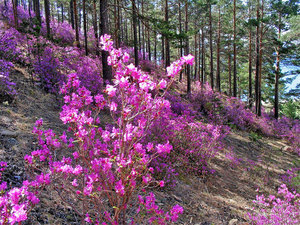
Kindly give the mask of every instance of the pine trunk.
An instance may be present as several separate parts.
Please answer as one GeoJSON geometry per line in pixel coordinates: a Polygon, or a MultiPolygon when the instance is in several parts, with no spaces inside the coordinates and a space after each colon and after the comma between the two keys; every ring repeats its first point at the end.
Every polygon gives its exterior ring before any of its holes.
{"type": "MultiPolygon", "coordinates": [[[[249,56],[248,60],[249,64],[249,70],[248,68],[249,74],[249,84],[248,97],[249,107],[251,110],[252,106],[252,100],[253,102],[252,95],[252,33],[251,24],[249,24],[249,56]]],[[[249,22],[251,18],[251,5],[249,8],[249,22]]]]}
{"type": "MultiPolygon", "coordinates": [[[[187,94],[190,94],[191,92],[191,84],[190,69],[190,65],[187,65],[186,68],[187,84],[187,94]]],[[[185,3],[185,31],[187,34],[188,30],[188,1],[186,0],[185,3]]],[[[186,42],[186,46],[185,55],[188,55],[189,53],[189,38],[187,35],[186,42]]]]}
{"type": "Polygon", "coordinates": [[[45,16],[46,22],[47,36],[49,39],[51,34],[50,27],[50,9],[49,0],[44,0],[45,16]]]}
{"type": "Polygon", "coordinates": [[[87,57],[88,55],[88,48],[87,43],[88,45],[87,38],[87,28],[86,13],[86,0],[83,0],[83,19],[84,33],[85,49],[85,53],[87,57]]]}
{"type": "Polygon", "coordinates": [[[77,3],[76,0],[73,0],[74,15],[75,25],[75,30],[76,44],[79,49],[80,47],[79,34],[78,19],[77,7],[77,3]]]}
{"type": "Polygon", "coordinates": [[[93,24],[94,34],[96,41],[96,54],[97,56],[101,55],[99,53],[99,44],[98,33],[97,18],[96,4],[96,0],[93,0],[93,24]]]}
{"type": "Polygon", "coordinates": [[[233,96],[236,97],[237,97],[237,63],[236,54],[237,56],[236,47],[236,0],[234,0],[233,15],[233,51],[234,49],[233,56],[233,96]]]}
{"type": "Polygon", "coordinates": [[[74,18],[74,2],[73,1],[75,0],[70,0],[70,18],[72,29],[75,29],[74,18]]]}
{"type": "Polygon", "coordinates": [[[220,7],[219,5],[218,14],[218,30],[217,47],[217,66],[216,79],[216,83],[217,89],[220,93],[221,89],[220,70],[220,37],[221,29],[220,12],[220,7]]]}
{"type": "Polygon", "coordinates": [[[18,26],[18,22],[17,7],[17,0],[12,0],[13,9],[14,23],[14,24],[17,29],[18,26]]]}
{"type": "MultiPolygon", "coordinates": [[[[108,4],[107,0],[100,0],[100,27],[101,35],[108,34],[109,34],[108,23],[108,4]]],[[[102,50],[101,52],[102,56],[103,75],[103,79],[110,82],[112,81],[112,73],[111,68],[108,64],[107,60],[109,55],[108,52],[102,50]]]]}
{"type": "Polygon", "coordinates": [[[214,89],[214,84],[213,67],[213,52],[212,35],[212,8],[210,3],[209,5],[209,31],[210,41],[209,39],[210,45],[210,74],[211,88],[214,89]]]}
{"type": "Polygon", "coordinates": [[[137,16],[135,0],[132,0],[132,7],[133,23],[133,28],[134,44],[134,50],[135,66],[137,67],[139,65],[138,50],[137,29],[137,24],[138,24],[137,20],[137,16]]]}
{"type": "MultiPolygon", "coordinates": [[[[280,67],[280,49],[281,47],[279,42],[277,49],[276,50],[276,65],[275,82],[275,106],[274,104],[275,111],[275,115],[274,115],[277,120],[279,116],[279,85],[280,67]]],[[[281,36],[281,13],[279,13],[279,18],[278,35],[278,41],[280,40],[281,36]]]]}
{"type": "Polygon", "coordinates": [[[259,67],[260,57],[259,53],[260,55],[259,36],[259,27],[260,21],[259,23],[260,18],[259,7],[259,0],[257,0],[257,14],[256,12],[257,20],[256,35],[256,64],[255,81],[255,100],[256,114],[258,114],[259,98],[259,73],[260,65],[259,67]]]}
{"type": "MultiPolygon", "coordinates": [[[[169,39],[167,35],[165,38],[165,45],[166,51],[165,49],[166,54],[165,59],[166,57],[165,62],[165,67],[171,66],[170,65],[170,50],[169,39]]],[[[169,18],[168,13],[168,0],[165,0],[165,21],[168,25],[169,18]]]]}

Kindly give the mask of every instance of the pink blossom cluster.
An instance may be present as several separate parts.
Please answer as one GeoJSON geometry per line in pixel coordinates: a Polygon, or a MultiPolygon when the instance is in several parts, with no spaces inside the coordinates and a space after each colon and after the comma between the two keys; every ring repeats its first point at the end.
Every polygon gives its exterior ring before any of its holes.
{"type": "Polygon", "coordinates": [[[282,196],[281,198],[273,195],[269,195],[269,197],[265,197],[264,195],[260,195],[256,196],[256,200],[253,202],[256,204],[256,208],[258,212],[248,213],[249,218],[252,223],[257,225],[272,224],[276,225],[289,224],[300,224],[300,195],[296,191],[292,192],[289,191],[285,184],[282,184],[278,189],[278,195],[282,196]]]}
{"type": "Polygon", "coordinates": [[[39,203],[39,200],[36,195],[37,193],[36,189],[46,184],[43,179],[39,179],[40,175],[35,181],[31,182],[25,180],[21,188],[15,187],[8,190],[7,183],[2,181],[2,173],[5,169],[8,163],[4,162],[0,162],[0,223],[4,225],[9,224],[17,224],[15,223],[21,224],[21,222],[27,220],[27,214],[35,205],[39,203]]]}
{"type": "MultiPolygon", "coordinates": [[[[155,202],[156,199],[154,194],[152,192],[148,194],[150,195],[144,197],[140,195],[138,197],[139,203],[140,205],[136,213],[141,214],[141,210],[142,211],[146,212],[142,214],[142,215],[149,214],[154,215],[149,218],[148,221],[149,224],[154,224],[165,225],[173,223],[171,222],[175,222],[178,220],[179,214],[183,214],[183,209],[181,206],[177,205],[173,206],[168,212],[166,212],[158,207],[155,202]]],[[[140,216],[139,220],[144,220],[146,219],[141,216],[140,216]]]]}
{"type": "MultiPolygon", "coordinates": [[[[42,171],[43,176],[52,188],[58,192],[62,199],[67,203],[88,223],[97,224],[104,222],[111,224],[118,224],[127,217],[128,208],[138,191],[151,185],[164,186],[164,181],[156,181],[153,177],[154,170],[149,163],[161,155],[172,154],[173,147],[167,140],[160,143],[142,142],[151,126],[160,116],[163,110],[170,108],[170,103],[163,97],[165,92],[173,83],[175,74],[171,74],[172,79],[167,81],[155,82],[147,74],[131,65],[125,64],[128,60],[128,54],[120,49],[113,49],[110,37],[106,35],[100,40],[102,48],[109,51],[109,61],[114,71],[114,79],[112,84],[106,86],[104,93],[92,96],[90,91],[82,86],[76,73],[71,73],[66,83],[61,88],[65,103],[60,114],[60,118],[64,123],[69,125],[68,131],[59,136],[51,130],[42,130],[42,120],[37,120],[34,132],[38,137],[39,149],[24,157],[34,175],[36,171],[42,171]],[[111,122],[107,123],[103,116],[103,111],[110,111],[111,122]],[[73,199],[70,204],[70,195],[73,199]]],[[[182,208],[175,206],[169,213],[162,216],[169,221],[176,221],[179,213],[182,213],[182,208]]],[[[162,217],[161,211],[152,211],[149,216],[162,217]]],[[[182,58],[184,63],[193,63],[189,56],[188,59],[182,58]]],[[[181,62],[181,67],[185,64],[181,62]]]]}

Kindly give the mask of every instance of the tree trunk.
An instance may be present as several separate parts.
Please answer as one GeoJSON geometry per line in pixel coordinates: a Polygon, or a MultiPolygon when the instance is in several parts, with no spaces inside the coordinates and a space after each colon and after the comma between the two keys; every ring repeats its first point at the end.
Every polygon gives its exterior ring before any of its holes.
{"type": "Polygon", "coordinates": [[[233,77],[233,96],[236,97],[237,97],[237,63],[236,54],[237,56],[236,47],[236,0],[234,0],[233,15],[233,51],[234,49],[233,56],[233,77]]]}
{"type": "Polygon", "coordinates": [[[93,0],[93,24],[94,34],[96,41],[96,54],[97,56],[101,55],[99,53],[99,44],[98,33],[97,18],[96,4],[96,0],[93,0]]]}
{"type": "Polygon", "coordinates": [[[139,64],[138,51],[137,31],[137,16],[135,0],[132,0],[132,7],[133,23],[133,28],[134,44],[134,52],[135,64],[136,68],[139,64]]]}
{"type": "Polygon", "coordinates": [[[17,7],[17,0],[12,0],[13,10],[14,22],[15,28],[18,28],[18,22],[17,7]]]}
{"type": "Polygon", "coordinates": [[[202,57],[201,50],[201,35],[199,31],[198,36],[198,76],[197,74],[199,83],[201,80],[201,72],[200,74],[201,68],[202,57]]]}
{"type": "Polygon", "coordinates": [[[196,32],[194,35],[194,54],[195,58],[194,71],[194,79],[197,79],[197,75],[198,63],[198,58],[197,47],[198,47],[197,44],[198,46],[197,37],[198,36],[196,32]]]}
{"type": "MultiPolygon", "coordinates": [[[[141,23],[141,30],[142,40],[142,44],[143,60],[147,59],[146,58],[146,54],[145,41],[145,27],[143,23],[141,23]]],[[[144,1],[142,0],[141,3],[141,8],[142,12],[141,12],[143,16],[144,14],[144,1]]]]}
{"type": "Polygon", "coordinates": [[[204,44],[205,46],[204,37],[204,23],[201,27],[201,53],[202,54],[201,61],[201,81],[202,85],[203,85],[205,81],[204,82],[205,70],[205,48],[204,44]]]}
{"type": "Polygon", "coordinates": [[[157,63],[157,35],[155,31],[154,32],[154,55],[155,63],[157,63]]]}
{"type": "MultiPolygon", "coordinates": [[[[150,31],[148,27],[147,30],[147,35],[148,49],[148,60],[151,61],[151,50],[150,35],[150,31]]],[[[149,27],[149,24],[148,25],[149,27]]]]}
{"type": "Polygon", "coordinates": [[[72,29],[75,29],[74,20],[74,2],[73,1],[75,0],[70,0],[70,18],[72,29]]]}
{"type": "MultiPolygon", "coordinates": [[[[252,95],[252,33],[251,24],[249,24],[249,56],[248,60],[249,64],[249,88],[248,93],[249,91],[248,97],[249,107],[251,110],[252,106],[252,100],[253,102],[252,95]]],[[[251,18],[251,6],[249,6],[249,22],[251,18]]]]}
{"type": "MultiPolygon", "coordinates": [[[[165,49],[166,47],[165,53],[166,51],[165,67],[171,66],[170,65],[170,50],[169,39],[167,35],[165,38],[165,49]]],[[[168,25],[169,18],[168,13],[168,0],[165,0],[165,21],[168,25]]]]}
{"type": "MultiPolygon", "coordinates": [[[[187,84],[187,94],[190,94],[191,92],[191,84],[190,69],[190,65],[187,65],[186,68],[187,84]]],[[[188,2],[189,1],[185,0],[185,31],[187,34],[188,30],[188,2]]],[[[189,38],[187,35],[186,42],[186,46],[185,55],[188,55],[189,53],[189,38]]]]}
{"type": "Polygon", "coordinates": [[[78,20],[77,5],[76,0],[73,0],[74,15],[75,19],[74,17],[75,21],[75,30],[76,44],[78,48],[80,48],[79,33],[78,20]]]}
{"type": "Polygon", "coordinates": [[[232,81],[231,68],[231,55],[230,46],[228,46],[228,51],[229,49],[228,56],[228,92],[229,96],[232,96],[232,83],[231,79],[232,81]]]}
{"type": "MultiPolygon", "coordinates": [[[[108,34],[109,34],[108,25],[108,4],[107,0],[100,0],[100,27],[101,35],[108,34]]],[[[107,51],[103,51],[103,50],[101,51],[102,57],[103,76],[104,81],[105,80],[111,82],[112,78],[112,73],[111,68],[108,64],[107,60],[109,55],[107,51]]]]}
{"type": "Polygon", "coordinates": [[[260,14],[259,11],[259,0],[257,0],[257,14],[256,12],[257,19],[256,36],[256,64],[255,81],[255,100],[256,114],[258,114],[259,102],[259,73],[260,65],[259,67],[260,59],[260,53],[259,38],[260,40],[259,35],[260,14]]]}
{"type": "Polygon", "coordinates": [[[209,39],[210,45],[210,74],[211,88],[214,89],[214,84],[213,67],[213,52],[212,35],[212,10],[211,3],[209,3],[209,31],[210,41],[209,39]]]}
{"type": "MultiPolygon", "coordinates": [[[[179,19],[179,32],[181,36],[182,33],[182,24],[181,11],[181,7],[180,0],[178,2],[179,19]]],[[[180,37],[180,57],[184,56],[183,55],[183,44],[182,37],[180,37]]],[[[184,72],[180,71],[180,75],[179,80],[181,83],[182,79],[182,73],[184,72]]]]}
{"type": "MultiPolygon", "coordinates": [[[[279,42],[278,45],[276,49],[276,65],[275,82],[275,106],[274,104],[275,111],[275,115],[274,115],[277,120],[279,116],[279,85],[280,67],[280,50],[281,46],[279,42]]],[[[281,35],[281,14],[279,11],[279,18],[278,35],[278,42],[280,41],[281,35]]]]}
{"type": "Polygon", "coordinates": [[[87,34],[87,28],[86,13],[86,0],[83,0],[83,19],[84,33],[85,49],[85,53],[87,57],[88,55],[88,49],[87,34]]]}
{"type": "Polygon", "coordinates": [[[41,27],[41,21],[40,8],[40,4],[39,0],[34,0],[34,7],[35,15],[37,19],[39,27],[40,25],[41,27]]]}
{"type": "Polygon", "coordinates": [[[47,36],[49,39],[51,34],[50,27],[50,9],[49,0],[44,0],[45,16],[46,22],[47,36]]]}
{"type": "Polygon", "coordinates": [[[64,8],[62,3],[61,5],[61,12],[62,24],[64,21],[64,8]]]}
{"type": "Polygon", "coordinates": [[[220,12],[220,7],[219,5],[218,14],[218,30],[217,47],[217,66],[216,79],[216,83],[217,89],[220,93],[221,89],[220,70],[220,37],[221,29],[220,12]]]}
{"type": "Polygon", "coordinates": [[[139,42],[138,44],[138,48],[141,54],[142,51],[142,45],[141,30],[141,22],[139,17],[138,19],[138,16],[140,12],[140,7],[139,0],[137,0],[137,6],[136,17],[138,20],[138,38],[139,42]]]}
{"type": "Polygon", "coordinates": [[[120,13],[119,0],[114,0],[114,23],[115,27],[114,31],[115,41],[116,48],[119,48],[120,46],[120,13]]]}
{"type": "MultiPolygon", "coordinates": [[[[260,32],[259,50],[259,67],[259,84],[258,91],[259,95],[258,102],[259,100],[258,109],[258,116],[261,116],[261,110],[262,106],[261,99],[261,90],[262,84],[261,86],[262,78],[262,55],[263,47],[262,49],[263,32],[263,23],[261,23],[260,32]]],[[[262,0],[261,9],[261,20],[263,20],[264,10],[264,1],[262,0]]]]}

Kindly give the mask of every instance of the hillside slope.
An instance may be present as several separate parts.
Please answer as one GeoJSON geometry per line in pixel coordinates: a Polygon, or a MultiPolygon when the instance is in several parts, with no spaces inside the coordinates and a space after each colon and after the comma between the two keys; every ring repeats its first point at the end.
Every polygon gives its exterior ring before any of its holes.
{"type": "MultiPolygon", "coordinates": [[[[186,174],[184,170],[179,170],[178,182],[175,188],[162,189],[155,192],[159,205],[165,207],[169,205],[180,204],[185,209],[184,213],[176,224],[239,224],[247,222],[247,212],[251,211],[256,194],[256,189],[259,188],[259,193],[274,194],[281,182],[280,177],[289,169],[299,162],[296,155],[289,151],[289,146],[282,140],[267,137],[255,138],[252,134],[245,131],[234,130],[225,139],[226,147],[211,163],[215,173],[207,176],[195,176],[191,174],[186,174]]],[[[18,95],[12,103],[4,102],[0,105],[0,159],[8,162],[9,166],[4,175],[5,179],[14,186],[19,186],[25,177],[23,160],[24,156],[37,147],[35,139],[31,131],[34,123],[38,118],[43,118],[46,129],[53,129],[60,134],[65,127],[59,119],[61,100],[50,94],[45,93],[37,86],[32,84],[28,71],[24,68],[15,66],[11,79],[15,82],[18,95]]],[[[39,206],[33,211],[27,224],[79,224],[79,220],[71,209],[60,201],[54,193],[48,196],[44,193],[39,206]]]]}

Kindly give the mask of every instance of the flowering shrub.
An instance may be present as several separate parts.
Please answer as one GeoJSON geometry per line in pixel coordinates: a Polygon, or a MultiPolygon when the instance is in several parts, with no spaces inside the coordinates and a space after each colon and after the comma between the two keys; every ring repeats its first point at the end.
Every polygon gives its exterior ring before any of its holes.
{"type": "MultiPolygon", "coordinates": [[[[125,65],[129,58],[128,54],[113,48],[110,36],[106,35],[100,38],[103,49],[108,50],[110,54],[108,61],[114,70],[115,75],[114,84],[106,86],[105,95],[99,94],[93,97],[86,88],[80,86],[80,82],[76,74],[70,74],[67,83],[62,87],[61,91],[64,95],[65,104],[60,115],[62,122],[70,125],[68,131],[75,135],[68,137],[65,133],[59,137],[50,130],[41,130],[42,120],[37,121],[34,131],[38,136],[40,148],[25,157],[33,172],[40,171],[51,180],[51,187],[58,192],[59,196],[67,203],[88,223],[99,224],[103,221],[110,224],[125,223],[129,216],[127,212],[132,204],[131,200],[135,192],[151,185],[164,185],[163,181],[157,182],[152,178],[153,168],[149,167],[150,162],[159,156],[170,153],[172,146],[167,142],[160,144],[151,143],[143,144],[141,142],[152,123],[158,118],[162,110],[170,107],[169,102],[163,98],[159,91],[170,87],[175,75],[180,71],[184,63],[192,64],[193,58],[185,57],[171,65],[167,72],[168,82],[163,80],[158,84],[154,82],[145,74],[132,65],[125,65]],[[109,109],[113,123],[105,126],[102,121],[100,112],[109,109]]],[[[154,203],[155,199],[153,193],[144,201],[139,197],[140,206],[136,212],[140,212],[143,207],[150,215],[149,221],[156,221],[160,224],[168,224],[177,220],[178,214],[184,210],[179,206],[175,206],[167,213],[160,211],[154,203]]]]}
{"type": "Polygon", "coordinates": [[[64,80],[64,75],[60,74],[59,68],[60,64],[58,59],[54,57],[52,49],[50,47],[46,47],[41,54],[41,55],[38,56],[33,64],[34,70],[42,85],[42,86],[46,91],[54,93],[58,93],[59,88],[62,84],[64,80]]]}
{"type": "Polygon", "coordinates": [[[0,59],[0,98],[0,102],[1,100],[1,96],[5,98],[5,96],[10,96],[12,97],[16,95],[17,93],[15,89],[15,83],[11,82],[9,76],[11,69],[12,66],[13,68],[13,64],[4,60],[0,59]]]}
{"type": "Polygon", "coordinates": [[[263,112],[261,117],[256,116],[251,110],[247,108],[245,103],[238,99],[233,97],[228,97],[212,90],[208,84],[203,85],[202,87],[200,83],[196,85],[196,90],[190,98],[195,110],[203,114],[213,122],[217,124],[232,125],[240,129],[258,132],[268,136],[272,136],[285,139],[291,143],[294,149],[293,150],[295,153],[300,154],[300,139],[299,135],[300,131],[300,125],[299,120],[294,120],[283,117],[280,119],[276,120],[263,112]]]}
{"type": "Polygon", "coordinates": [[[292,168],[287,170],[285,174],[281,176],[281,180],[291,188],[291,190],[294,190],[298,192],[300,191],[300,181],[299,183],[300,175],[300,167],[292,167],[292,168]]]}
{"type": "Polygon", "coordinates": [[[19,188],[15,187],[7,191],[7,183],[2,180],[2,173],[5,169],[8,163],[5,162],[0,162],[0,223],[4,225],[9,224],[13,224],[17,223],[21,224],[21,222],[27,220],[27,212],[35,205],[40,201],[36,196],[37,192],[35,191],[32,192],[31,189],[41,188],[47,183],[42,180],[37,178],[37,181],[32,182],[26,181],[23,182],[23,186],[19,188]]]}
{"type": "MultiPolygon", "coordinates": [[[[75,40],[75,31],[73,30],[71,25],[65,21],[66,22],[59,22],[55,19],[52,18],[50,22],[51,31],[51,35],[53,40],[60,45],[73,45],[73,44],[75,40]]],[[[45,18],[43,18],[43,20],[41,28],[41,33],[45,38],[47,35],[47,31],[46,27],[45,18]]]]}
{"type": "Polygon", "coordinates": [[[215,172],[209,168],[209,163],[214,156],[224,148],[222,141],[229,131],[224,127],[201,123],[203,122],[195,121],[195,117],[188,115],[190,114],[177,115],[169,111],[164,110],[159,119],[155,121],[147,136],[147,140],[153,140],[159,142],[168,142],[173,146],[173,154],[163,155],[153,160],[152,165],[155,170],[156,175],[172,186],[176,183],[175,178],[178,174],[178,168],[182,169],[186,172],[195,173],[193,174],[203,175],[215,172]]]}
{"type": "Polygon", "coordinates": [[[257,204],[258,213],[248,213],[249,218],[252,223],[257,225],[272,224],[276,225],[289,224],[299,224],[300,220],[300,196],[298,193],[289,191],[285,184],[282,184],[278,190],[278,195],[282,195],[282,198],[271,195],[266,198],[264,195],[256,196],[256,200],[253,202],[257,204]]]}

